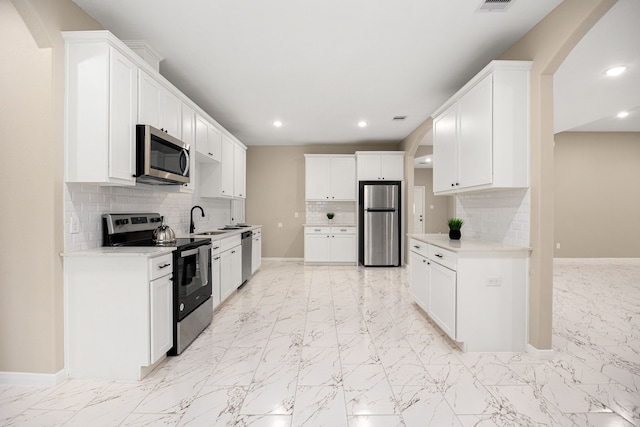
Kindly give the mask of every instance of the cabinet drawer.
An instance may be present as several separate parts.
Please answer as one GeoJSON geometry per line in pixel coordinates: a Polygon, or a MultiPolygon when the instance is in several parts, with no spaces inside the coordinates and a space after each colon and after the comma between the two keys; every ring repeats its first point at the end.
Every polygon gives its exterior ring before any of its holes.
{"type": "Polygon", "coordinates": [[[410,241],[410,250],[424,257],[428,257],[429,255],[429,247],[431,246],[426,243],[412,239],[410,241]]]}
{"type": "Polygon", "coordinates": [[[320,226],[316,227],[305,227],[305,234],[323,234],[327,235],[331,234],[331,227],[325,227],[320,226]]]}
{"type": "Polygon", "coordinates": [[[221,250],[221,240],[212,240],[212,256],[215,255],[219,255],[221,250]]]}
{"type": "Polygon", "coordinates": [[[457,264],[457,255],[453,252],[433,245],[429,245],[429,250],[428,257],[432,260],[446,267],[455,271],[457,264]]]}
{"type": "Polygon", "coordinates": [[[154,280],[158,278],[172,273],[172,265],[173,255],[171,254],[161,256],[157,257],[151,259],[149,263],[150,273],[149,271],[150,280],[154,280]]]}
{"type": "Polygon", "coordinates": [[[241,235],[239,234],[237,235],[225,238],[220,241],[220,251],[223,252],[227,250],[235,247],[241,244],[241,235]]]}
{"type": "Polygon", "coordinates": [[[348,227],[331,227],[331,234],[335,235],[346,234],[356,234],[356,227],[352,227],[346,226],[348,227]]]}

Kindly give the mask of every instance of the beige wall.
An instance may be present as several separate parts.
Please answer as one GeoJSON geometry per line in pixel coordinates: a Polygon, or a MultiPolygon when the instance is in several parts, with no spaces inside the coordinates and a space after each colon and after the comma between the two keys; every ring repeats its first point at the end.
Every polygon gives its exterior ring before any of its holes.
{"type": "Polygon", "coordinates": [[[640,205],[640,133],[564,132],[555,136],[555,196],[554,239],[562,248],[555,249],[554,256],[563,258],[588,257],[640,257],[640,205]]]}
{"type": "Polygon", "coordinates": [[[5,151],[1,170],[3,207],[0,211],[0,233],[3,237],[3,250],[0,262],[0,371],[54,374],[63,368],[62,264],[59,254],[63,249],[63,132],[64,46],[60,34],[62,29],[101,29],[100,25],[88,16],[69,0],[0,0],[0,102],[0,140],[5,151]]]}
{"type": "MultiPolygon", "coordinates": [[[[425,187],[425,208],[424,225],[425,233],[448,233],[447,219],[454,216],[451,210],[453,196],[435,196],[433,193],[433,168],[416,168],[414,171],[414,186],[421,186],[425,187]],[[433,209],[429,208],[433,205],[433,209]]],[[[433,146],[419,146],[414,157],[422,157],[433,153],[433,146]]]]}
{"type": "Polygon", "coordinates": [[[398,149],[395,144],[332,145],[321,145],[289,146],[250,146],[247,151],[247,186],[246,221],[251,224],[263,224],[263,256],[273,258],[303,258],[304,254],[303,224],[305,223],[305,179],[304,154],[352,154],[356,151],[376,150],[381,151],[390,151],[398,149]],[[277,223],[283,223],[282,229],[277,227],[277,223]],[[299,212],[299,218],[294,217],[295,212],[299,212]]]}
{"type": "Polygon", "coordinates": [[[532,249],[530,261],[529,324],[529,343],[536,349],[547,350],[552,348],[552,327],[554,212],[553,204],[554,200],[553,107],[553,74],[578,42],[599,19],[615,4],[616,0],[566,0],[561,4],[499,58],[506,60],[533,60],[531,76],[531,232],[530,245],[532,249]]]}

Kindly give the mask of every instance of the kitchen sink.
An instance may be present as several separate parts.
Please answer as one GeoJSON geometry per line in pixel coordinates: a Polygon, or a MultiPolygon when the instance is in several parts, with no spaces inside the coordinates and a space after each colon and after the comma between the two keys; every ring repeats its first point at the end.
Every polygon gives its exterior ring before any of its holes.
{"type": "Polygon", "coordinates": [[[227,232],[225,231],[205,231],[207,232],[203,232],[195,233],[198,235],[217,235],[224,234],[227,232]]]}

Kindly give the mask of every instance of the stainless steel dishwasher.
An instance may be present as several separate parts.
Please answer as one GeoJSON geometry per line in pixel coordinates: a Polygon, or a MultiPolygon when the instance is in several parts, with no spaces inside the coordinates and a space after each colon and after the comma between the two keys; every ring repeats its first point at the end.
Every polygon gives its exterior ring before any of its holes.
{"type": "Polygon", "coordinates": [[[241,234],[241,241],[242,263],[242,281],[240,286],[243,286],[246,282],[251,274],[252,266],[252,231],[246,231],[241,234]]]}

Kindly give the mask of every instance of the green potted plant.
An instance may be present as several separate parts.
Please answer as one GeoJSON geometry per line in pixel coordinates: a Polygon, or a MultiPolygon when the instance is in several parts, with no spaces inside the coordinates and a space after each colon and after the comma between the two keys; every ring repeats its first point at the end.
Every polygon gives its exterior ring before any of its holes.
{"type": "Polygon", "coordinates": [[[333,219],[335,215],[333,212],[328,212],[326,215],[329,221],[329,223],[330,225],[333,221],[333,219]]]}
{"type": "Polygon", "coordinates": [[[449,232],[449,236],[451,240],[459,240],[461,237],[461,227],[463,226],[464,222],[462,219],[458,218],[452,218],[448,219],[448,225],[450,230],[449,232]]]}

